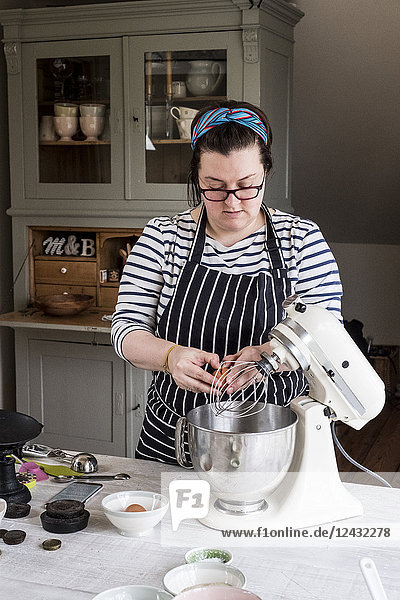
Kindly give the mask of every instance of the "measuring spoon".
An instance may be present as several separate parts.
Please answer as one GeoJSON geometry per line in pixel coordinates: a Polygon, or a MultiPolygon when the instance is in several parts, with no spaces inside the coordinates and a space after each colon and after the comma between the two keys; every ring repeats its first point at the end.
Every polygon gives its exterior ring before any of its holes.
{"type": "Polygon", "coordinates": [[[86,476],[84,475],[80,476],[68,475],[59,475],[52,478],[58,482],[65,482],[75,480],[87,481],[88,480],[126,480],[130,479],[130,475],[125,473],[119,473],[112,475],[90,475],[86,476]]]}

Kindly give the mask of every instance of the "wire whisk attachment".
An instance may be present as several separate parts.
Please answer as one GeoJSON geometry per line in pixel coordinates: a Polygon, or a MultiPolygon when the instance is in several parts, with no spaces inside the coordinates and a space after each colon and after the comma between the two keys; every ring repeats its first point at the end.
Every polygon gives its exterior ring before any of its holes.
{"type": "Polygon", "coordinates": [[[215,373],[211,388],[210,395],[211,409],[216,416],[223,415],[232,418],[241,418],[246,416],[255,415],[263,410],[266,404],[265,379],[258,369],[256,361],[224,361],[215,373]],[[226,392],[240,377],[254,375],[249,379],[236,391],[232,393],[226,392]]]}

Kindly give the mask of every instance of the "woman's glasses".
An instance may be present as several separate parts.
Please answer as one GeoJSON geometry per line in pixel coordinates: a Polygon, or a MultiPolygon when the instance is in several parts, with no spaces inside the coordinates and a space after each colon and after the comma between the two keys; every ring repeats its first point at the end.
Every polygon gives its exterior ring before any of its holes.
{"type": "Polygon", "coordinates": [[[253,186],[234,189],[229,190],[227,189],[207,189],[199,188],[201,193],[208,201],[215,202],[224,202],[232,193],[238,200],[249,200],[253,199],[257,197],[264,184],[265,173],[261,184],[257,186],[253,186]]]}

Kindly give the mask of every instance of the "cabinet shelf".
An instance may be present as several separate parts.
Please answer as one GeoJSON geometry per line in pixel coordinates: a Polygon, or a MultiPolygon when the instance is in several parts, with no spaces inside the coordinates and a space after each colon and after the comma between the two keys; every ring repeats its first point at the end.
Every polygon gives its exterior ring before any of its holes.
{"type": "Polygon", "coordinates": [[[153,144],[190,144],[192,140],[188,139],[152,139],[153,144]]]}
{"type": "MultiPolygon", "coordinates": [[[[223,96],[196,96],[176,97],[172,96],[172,101],[174,104],[178,104],[182,102],[188,103],[189,102],[215,102],[226,101],[228,97],[221,95],[223,96]]],[[[153,97],[151,104],[154,105],[165,105],[167,99],[160,97],[153,97]]]]}
{"type": "Polygon", "coordinates": [[[38,107],[43,106],[47,107],[50,106],[54,106],[54,104],[67,102],[68,103],[80,105],[91,104],[105,104],[107,107],[110,103],[109,99],[95,100],[91,99],[81,100],[82,99],[76,100],[69,100],[56,99],[52,100],[38,100],[38,107]]]}
{"type": "Polygon", "coordinates": [[[57,140],[55,141],[41,141],[39,146],[81,146],[79,145],[87,146],[94,145],[92,146],[103,145],[110,145],[112,141],[108,140],[101,140],[93,141],[81,140],[77,140],[65,141],[57,140]]]}

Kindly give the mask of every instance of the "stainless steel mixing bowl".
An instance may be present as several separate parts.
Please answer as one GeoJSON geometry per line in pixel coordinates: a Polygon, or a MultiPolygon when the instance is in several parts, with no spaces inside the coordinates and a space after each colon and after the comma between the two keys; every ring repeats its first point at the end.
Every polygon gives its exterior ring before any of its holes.
{"type": "Polygon", "coordinates": [[[212,405],[208,404],[194,409],[178,421],[176,433],[176,454],[178,462],[183,466],[188,466],[182,451],[182,434],[187,425],[189,448],[194,469],[202,479],[209,481],[212,493],[217,497],[216,507],[221,511],[233,513],[245,513],[266,509],[265,496],[275,490],[288,470],[293,456],[297,416],[290,408],[269,404],[258,414],[238,418],[226,412],[216,417],[212,409],[212,405]]]}

